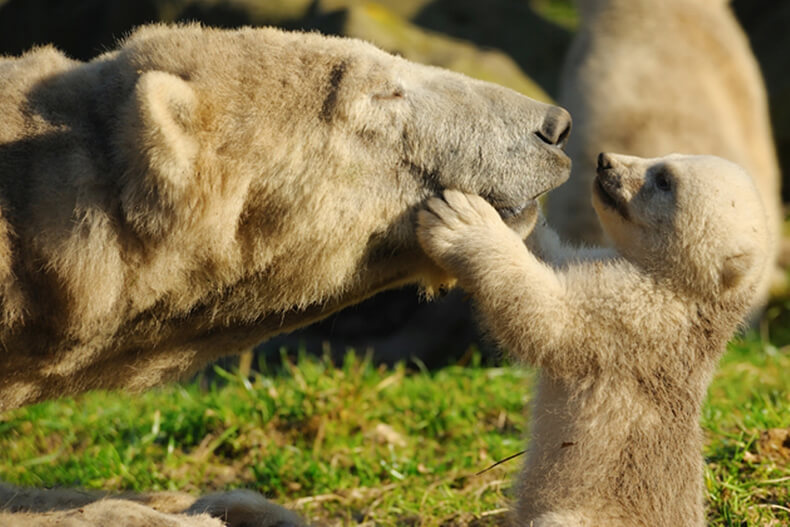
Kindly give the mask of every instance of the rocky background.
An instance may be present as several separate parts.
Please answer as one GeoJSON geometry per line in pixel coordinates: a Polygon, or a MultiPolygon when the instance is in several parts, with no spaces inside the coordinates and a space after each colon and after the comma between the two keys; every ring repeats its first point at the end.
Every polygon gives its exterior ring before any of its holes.
{"type": "MultiPolygon", "coordinates": [[[[559,71],[578,19],[572,0],[211,0],[0,0],[0,54],[19,54],[33,45],[53,43],[73,57],[85,60],[114,47],[114,42],[135,26],[151,22],[199,21],[212,26],[272,25],[362,38],[411,60],[453,69],[471,76],[505,85],[532,97],[547,101],[556,95],[559,71]]],[[[264,356],[275,354],[283,346],[290,349],[303,348],[342,355],[349,346],[361,352],[372,351],[376,359],[387,362],[413,357],[431,366],[466,357],[480,341],[466,303],[459,291],[433,304],[419,302],[417,290],[407,289],[383,294],[298,333],[272,340],[259,350],[264,356]]],[[[733,6],[750,38],[767,82],[777,145],[786,179],[790,173],[790,2],[771,0],[734,0],[733,6]]],[[[785,178],[783,197],[790,202],[790,185],[785,178]]]]}

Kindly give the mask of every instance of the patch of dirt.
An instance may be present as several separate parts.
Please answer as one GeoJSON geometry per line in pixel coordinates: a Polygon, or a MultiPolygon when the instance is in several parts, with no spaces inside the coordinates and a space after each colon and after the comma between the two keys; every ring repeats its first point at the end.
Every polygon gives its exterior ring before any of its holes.
{"type": "Polygon", "coordinates": [[[769,429],[762,432],[757,444],[757,450],[761,458],[780,463],[785,463],[790,462],[790,428],[786,429],[769,429]]]}

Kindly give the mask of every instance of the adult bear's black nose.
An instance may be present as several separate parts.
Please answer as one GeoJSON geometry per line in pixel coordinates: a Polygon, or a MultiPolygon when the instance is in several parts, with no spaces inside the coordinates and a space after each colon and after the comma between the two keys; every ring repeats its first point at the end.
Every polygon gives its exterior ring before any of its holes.
{"type": "Polygon", "coordinates": [[[568,111],[559,107],[552,107],[549,110],[540,128],[535,134],[545,143],[562,148],[566,145],[572,126],[572,120],[568,111]]]}

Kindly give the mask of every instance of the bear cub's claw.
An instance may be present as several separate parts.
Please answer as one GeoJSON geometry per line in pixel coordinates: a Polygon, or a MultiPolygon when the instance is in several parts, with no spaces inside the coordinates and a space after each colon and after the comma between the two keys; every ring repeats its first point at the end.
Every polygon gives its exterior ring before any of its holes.
{"type": "Polygon", "coordinates": [[[503,221],[496,209],[480,196],[465,193],[455,190],[445,190],[442,197],[435,197],[428,200],[423,210],[419,211],[417,219],[417,233],[420,243],[427,255],[448,271],[453,272],[454,264],[458,264],[468,252],[473,254],[479,251],[485,251],[488,244],[496,245],[501,236],[510,237],[515,232],[522,240],[527,237],[538,221],[539,209],[537,202],[532,201],[518,214],[503,221]]]}

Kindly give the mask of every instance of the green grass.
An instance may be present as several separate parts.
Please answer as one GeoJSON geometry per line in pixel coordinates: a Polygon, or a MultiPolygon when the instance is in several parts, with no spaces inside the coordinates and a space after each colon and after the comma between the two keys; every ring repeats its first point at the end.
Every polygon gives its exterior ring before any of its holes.
{"type": "Polygon", "coordinates": [[[573,0],[531,0],[530,5],[535,11],[547,19],[569,30],[575,30],[579,22],[579,14],[573,0]]]}
{"type": "Polygon", "coordinates": [[[781,351],[754,338],[732,343],[728,352],[711,387],[702,420],[708,439],[704,454],[707,461],[706,484],[709,495],[710,524],[716,526],[753,525],[757,526],[790,525],[790,444],[784,450],[774,451],[771,447],[779,446],[765,432],[772,429],[790,429],[790,356],[786,350],[781,351]]]}
{"type": "MultiPolygon", "coordinates": [[[[169,386],[137,396],[99,392],[0,414],[0,480],[15,484],[41,486],[78,486],[118,490],[184,490],[196,493],[236,487],[252,488],[332,526],[365,523],[380,525],[501,525],[510,481],[520,462],[515,460],[475,477],[475,473],[523,448],[524,409],[535,374],[514,367],[488,368],[475,364],[432,372],[377,368],[350,355],[340,368],[325,361],[305,358],[247,380],[220,370],[220,379],[207,389],[196,383],[169,386]]],[[[790,460],[767,456],[761,434],[770,429],[790,427],[790,355],[753,336],[733,341],[712,386],[702,421],[709,437],[705,450],[711,526],[789,525],[790,460]]]]}

